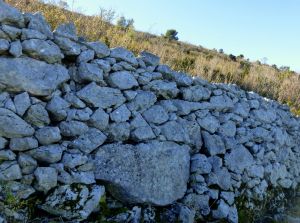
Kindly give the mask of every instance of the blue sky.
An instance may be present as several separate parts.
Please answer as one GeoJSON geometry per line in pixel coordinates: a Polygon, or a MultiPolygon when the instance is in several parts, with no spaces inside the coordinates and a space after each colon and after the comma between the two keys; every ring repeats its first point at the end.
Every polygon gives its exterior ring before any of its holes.
{"type": "Polygon", "coordinates": [[[231,53],[235,55],[243,54],[252,60],[258,60],[264,57],[268,58],[267,64],[273,64],[290,66],[293,70],[300,71],[300,0],[143,0],[67,0],[70,6],[74,3],[74,8],[79,9],[87,14],[96,14],[100,7],[115,10],[118,15],[123,15],[127,18],[133,18],[135,22],[134,25],[137,30],[145,31],[157,34],[165,33],[167,29],[173,28],[178,31],[180,40],[189,42],[197,45],[201,45],[210,49],[224,49],[225,53],[231,53]]]}

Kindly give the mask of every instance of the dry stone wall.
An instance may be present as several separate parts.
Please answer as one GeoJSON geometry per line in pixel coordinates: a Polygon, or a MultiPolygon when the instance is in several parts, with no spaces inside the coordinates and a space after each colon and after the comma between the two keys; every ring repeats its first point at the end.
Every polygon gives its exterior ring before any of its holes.
{"type": "Polygon", "coordinates": [[[205,219],[224,220],[238,223],[238,211],[236,201],[241,196],[246,197],[246,208],[252,208],[257,201],[263,201],[271,188],[295,189],[300,181],[300,121],[290,113],[288,107],[262,97],[253,92],[247,92],[234,85],[214,84],[181,72],[172,71],[168,66],[159,64],[160,59],[151,53],[141,52],[137,58],[132,52],[120,47],[110,49],[102,42],[87,42],[76,35],[74,24],[61,24],[53,33],[41,13],[23,14],[0,0],[0,198],[0,222],[22,221],[28,217],[29,210],[12,210],[6,202],[8,191],[19,201],[26,200],[38,195],[41,203],[36,208],[67,220],[82,221],[92,215],[101,216],[103,209],[98,206],[106,199],[108,208],[127,207],[127,211],[111,216],[102,216],[103,221],[114,222],[179,222],[190,223],[205,219]]]}

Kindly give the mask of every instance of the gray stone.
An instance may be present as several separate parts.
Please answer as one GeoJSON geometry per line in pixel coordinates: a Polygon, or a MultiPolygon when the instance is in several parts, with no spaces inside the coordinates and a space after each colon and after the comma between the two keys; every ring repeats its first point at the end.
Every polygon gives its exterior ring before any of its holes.
{"type": "Polygon", "coordinates": [[[240,173],[242,173],[244,169],[253,165],[254,160],[252,155],[251,154],[245,147],[241,146],[237,147],[239,148],[234,148],[230,153],[226,153],[224,158],[225,162],[225,164],[228,168],[230,170],[233,172],[240,173]]]}
{"type": "Polygon", "coordinates": [[[0,150],[3,149],[7,146],[8,142],[5,138],[1,137],[0,138],[0,150]]]}
{"type": "Polygon", "coordinates": [[[206,181],[208,186],[214,185],[218,185],[222,190],[230,190],[232,186],[232,183],[231,176],[227,169],[225,168],[215,168],[212,173],[208,175],[206,181]]]}
{"type": "Polygon", "coordinates": [[[191,76],[181,72],[167,72],[163,71],[163,77],[169,80],[175,81],[177,85],[177,86],[182,87],[186,87],[192,85],[193,81],[192,77],[191,76]]]}
{"type": "Polygon", "coordinates": [[[130,124],[127,122],[122,122],[118,123],[114,123],[110,125],[107,132],[108,136],[108,139],[111,141],[124,141],[128,139],[130,135],[130,124]]]}
{"type": "Polygon", "coordinates": [[[204,144],[205,148],[210,155],[212,156],[218,154],[225,154],[225,145],[222,139],[219,135],[212,135],[209,133],[205,131],[202,131],[203,141],[204,139],[204,144]]]}
{"type": "Polygon", "coordinates": [[[36,148],[38,147],[38,142],[35,138],[31,137],[27,137],[23,138],[12,138],[10,141],[10,142],[9,146],[12,151],[24,151],[36,148]]]}
{"type": "Polygon", "coordinates": [[[90,153],[98,147],[102,145],[105,141],[107,138],[101,131],[95,128],[90,128],[87,132],[81,135],[71,143],[72,147],[80,150],[85,153],[90,153]]]}
{"type": "Polygon", "coordinates": [[[99,65],[97,66],[105,72],[103,73],[107,73],[106,74],[110,72],[111,70],[111,66],[109,62],[105,60],[101,59],[95,59],[97,60],[93,60],[91,63],[99,65]]]}
{"type": "Polygon", "coordinates": [[[3,161],[11,161],[16,159],[16,157],[15,153],[14,153],[10,150],[0,150],[0,162],[3,161]]]}
{"type": "Polygon", "coordinates": [[[161,124],[167,121],[168,121],[169,117],[167,112],[166,112],[162,106],[158,105],[154,105],[151,107],[142,114],[145,119],[148,123],[159,124],[161,124]]]}
{"type": "Polygon", "coordinates": [[[25,120],[26,121],[32,125],[38,127],[43,127],[50,124],[50,119],[48,113],[42,104],[38,103],[40,104],[37,104],[31,105],[26,113],[24,118],[25,120]]]}
{"type": "Polygon", "coordinates": [[[209,99],[210,95],[211,95],[211,91],[210,90],[199,85],[195,86],[193,86],[188,88],[184,88],[182,91],[184,101],[185,100],[194,102],[198,102],[200,101],[209,99]]]}
{"type": "Polygon", "coordinates": [[[136,96],[132,101],[127,104],[128,109],[132,111],[135,111],[142,112],[146,110],[152,106],[157,100],[157,98],[153,92],[147,91],[137,91],[137,95],[136,96]]]}
{"type": "Polygon", "coordinates": [[[235,196],[234,192],[231,192],[221,191],[220,195],[222,199],[223,198],[229,205],[233,205],[234,203],[235,196]]]}
{"type": "Polygon", "coordinates": [[[271,123],[275,121],[277,117],[276,118],[276,114],[275,111],[271,110],[259,109],[257,110],[253,110],[252,113],[258,121],[262,122],[263,123],[271,123]]]}
{"type": "Polygon", "coordinates": [[[2,25],[1,29],[9,36],[11,40],[16,40],[18,37],[19,39],[19,37],[21,33],[21,29],[17,28],[13,26],[6,25],[2,25]]]}
{"type": "Polygon", "coordinates": [[[195,219],[195,210],[191,209],[186,206],[182,205],[180,205],[179,214],[178,218],[179,222],[186,223],[194,223],[195,219]]]}
{"type": "Polygon", "coordinates": [[[70,22],[72,23],[67,23],[61,24],[55,29],[53,33],[58,36],[68,38],[72,40],[77,41],[78,39],[76,32],[76,28],[74,23],[70,22]]]}
{"type": "Polygon", "coordinates": [[[131,132],[131,138],[136,141],[140,142],[141,141],[152,139],[154,139],[156,137],[152,130],[153,129],[149,126],[141,126],[143,127],[139,127],[135,129],[135,130],[131,132]]]}
{"type": "Polygon", "coordinates": [[[118,60],[122,60],[127,62],[135,66],[139,65],[133,53],[124,48],[120,47],[118,47],[116,48],[111,49],[110,57],[112,57],[118,60]]]}
{"type": "Polygon", "coordinates": [[[84,108],[86,107],[85,103],[81,100],[73,93],[67,93],[64,97],[65,100],[71,104],[71,106],[73,106],[75,108],[84,108]]]}
{"type": "Polygon", "coordinates": [[[1,12],[0,19],[0,23],[3,24],[15,25],[19,27],[23,27],[25,26],[24,22],[24,18],[21,12],[15,8],[12,7],[6,3],[2,1],[0,1],[0,6],[1,12]]]}
{"type": "Polygon", "coordinates": [[[197,119],[197,121],[201,127],[202,128],[209,132],[209,133],[213,133],[212,134],[216,132],[220,126],[220,122],[215,117],[211,115],[208,115],[203,118],[199,119],[197,119]]]}
{"type": "Polygon", "coordinates": [[[71,171],[71,175],[73,179],[73,183],[80,184],[92,184],[96,183],[95,178],[94,172],[92,171],[84,171],[80,172],[76,171],[76,172],[71,171]]]}
{"type": "Polygon", "coordinates": [[[74,154],[66,153],[63,155],[62,162],[65,167],[72,169],[78,166],[80,166],[88,162],[89,159],[88,158],[86,155],[78,154],[74,154]]]}
{"type": "Polygon", "coordinates": [[[78,92],[77,91],[77,96],[81,99],[94,107],[107,108],[114,106],[119,106],[125,102],[126,100],[121,91],[117,89],[105,87],[100,87],[93,82],[82,89],[78,92]]]}
{"type": "Polygon", "coordinates": [[[81,52],[81,46],[77,43],[73,41],[68,38],[61,37],[57,36],[55,36],[54,41],[59,47],[62,51],[65,56],[76,56],[80,54],[81,52]]]}
{"type": "Polygon", "coordinates": [[[27,16],[29,21],[28,26],[26,26],[30,29],[36,30],[42,33],[48,37],[50,39],[54,38],[53,37],[53,34],[51,30],[50,26],[47,22],[43,15],[39,13],[32,14],[28,14],[28,13],[24,16],[27,16]]]}
{"type": "Polygon", "coordinates": [[[108,77],[108,83],[113,87],[118,88],[122,90],[126,90],[138,86],[138,83],[134,77],[133,74],[127,71],[119,71],[121,72],[117,72],[111,73],[108,77]]]}
{"type": "Polygon", "coordinates": [[[22,46],[20,41],[18,40],[13,42],[10,45],[9,53],[13,56],[16,57],[20,57],[22,54],[22,46]]]}
{"type": "Polygon", "coordinates": [[[108,57],[110,54],[110,50],[104,43],[97,41],[99,42],[90,42],[86,44],[88,48],[89,48],[95,51],[97,58],[101,58],[108,57]]]}
{"type": "Polygon", "coordinates": [[[70,109],[68,110],[68,114],[67,121],[74,120],[83,121],[87,121],[91,118],[90,117],[93,113],[93,111],[89,108],[85,108],[83,109],[70,109]]]}
{"type": "Polygon", "coordinates": [[[98,108],[93,114],[90,119],[89,122],[89,123],[91,126],[96,128],[100,130],[105,130],[108,126],[109,120],[109,116],[102,108],[98,108]]]}
{"type": "Polygon", "coordinates": [[[51,189],[57,186],[57,173],[56,169],[49,167],[39,167],[34,171],[34,175],[36,179],[36,182],[34,186],[36,190],[44,192],[45,194],[51,189]]]}
{"type": "Polygon", "coordinates": [[[218,206],[217,210],[213,210],[212,212],[212,216],[216,219],[222,219],[227,218],[227,217],[229,214],[229,209],[230,209],[229,205],[228,205],[221,199],[218,205],[218,206]]]}
{"type": "Polygon", "coordinates": [[[105,194],[105,188],[102,186],[94,185],[90,187],[83,185],[63,185],[65,186],[60,186],[52,193],[48,196],[44,204],[41,205],[41,208],[51,214],[59,216],[65,218],[69,220],[74,220],[74,219],[79,221],[87,219],[90,214],[98,208],[100,201],[104,198],[105,194]]]}
{"type": "Polygon", "coordinates": [[[149,83],[149,87],[157,96],[161,96],[166,99],[175,98],[179,92],[179,90],[175,82],[169,82],[162,80],[154,80],[149,83]]]}
{"type": "Polygon", "coordinates": [[[234,137],[236,134],[236,124],[232,121],[228,121],[224,123],[219,127],[219,133],[224,136],[227,137],[234,137]]]}
{"type": "Polygon", "coordinates": [[[23,116],[27,110],[30,106],[31,104],[29,96],[30,95],[26,92],[19,94],[14,97],[14,104],[16,109],[16,113],[20,116],[23,116]]]}
{"type": "Polygon", "coordinates": [[[221,96],[214,96],[210,98],[210,104],[211,108],[217,111],[227,111],[234,108],[234,104],[233,102],[228,96],[224,95],[219,95],[221,96]]]}
{"type": "Polygon", "coordinates": [[[144,62],[146,65],[151,66],[157,66],[159,64],[160,60],[161,59],[157,56],[153,54],[146,51],[142,51],[139,55],[140,55],[140,57],[144,62]]]}
{"type": "Polygon", "coordinates": [[[202,154],[196,154],[192,156],[191,161],[191,167],[190,169],[191,173],[196,172],[198,174],[208,174],[210,173],[212,169],[212,165],[209,162],[206,156],[202,154]]]}
{"type": "Polygon", "coordinates": [[[30,136],[34,134],[34,129],[26,122],[18,116],[9,110],[2,108],[0,108],[0,136],[3,136],[9,138],[22,137],[26,136],[30,136]]]}
{"type": "Polygon", "coordinates": [[[148,203],[156,205],[166,205],[170,204],[174,201],[183,197],[187,187],[187,183],[189,176],[189,161],[190,163],[189,148],[186,146],[181,146],[172,142],[163,142],[153,141],[145,144],[138,144],[136,147],[131,145],[112,144],[103,146],[97,151],[95,158],[95,163],[96,169],[95,173],[96,179],[108,181],[108,189],[112,195],[121,200],[130,203],[148,203]]]}
{"type": "Polygon", "coordinates": [[[177,142],[183,142],[181,143],[188,142],[190,140],[188,132],[185,130],[181,124],[175,121],[170,121],[161,126],[161,131],[163,135],[168,139],[166,140],[177,142]]]}
{"type": "Polygon", "coordinates": [[[60,129],[57,127],[44,127],[40,129],[39,129],[35,132],[35,136],[41,145],[47,145],[55,143],[60,141],[61,140],[60,129]]]}
{"type": "Polygon", "coordinates": [[[60,121],[64,120],[67,116],[67,111],[70,106],[70,103],[65,100],[59,96],[55,96],[53,97],[52,97],[51,101],[47,103],[46,108],[50,113],[55,121],[60,121]]]}
{"type": "Polygon", "coordinates": [[[59,48],[59,47],[52,42],[50,41],[46,41],[38,39],[29,39],[31,40],[26,40],[22,42],[22,46],[23,52],[33,58],[46,61],[46,62],[51,64],[54,63],[59,63],[63,57],[64,57],[59,48]]]}
{"type": "Polygon", "coordinates": [[[78,76],[81,83],[84,83],[95,82],[100,84],[104,82],[103,79],[103,72],[96,64],[86,63],[80,63],[79,67],[78,68],[78,76]]]}
{"type": "Polygon", "coordinates": [[[194,193],[190,193],[183,198],[183,203],[188,207],[196,211],[196,216],[200,214],[201,215],[207,216],[210,212],[209,197],[208,195],[199,195],[194,193]]]}
{"type": "Polygon", "coordinates": [[[2,39],[0,39],[0,52],[1,54],[7,51],[8,51],[8,50],[10,46],[9,41],[2,39]]]}
{"type": "Polygon", "coordinates": [[[6,183],[6,186],[9,191],[16,200],[21,199],[28,199],[30,195],[31,195],[36,192],[35,191],[31,186],[14,181],[13,181],[6,183]]]}
{"type": "Polygon", "coordinates": [[[89,129],[87,125],[85,123],[77,121],[64,121],[59,124],[60,132],[61,130],[61,135],[68,137],[79,136],[87,132],[89,129]]]}
{"type": "Polygon", "coordinates": [[[46,40],[47,38],[47,36],[36,30],[32,29],[24,29],[26,28],[22,29],[21,40],[35,39],[46,40]]]}
{"type": "Polygon", "coordinates": [[[79,64],[82,63],[86,63],[94,59],[95,55],[95,52],[92,50],[86,50],[82,52],[81,53],[77,58],[76,62],[79,64]]]}
{"type": "Polygon", "coordinates": [[[37,167],[38,165],[36,160],[34,159],[29,155],[24,153],[20,153],[18,158],[18,162],[21,168],[23,174],[32,174],[37,167]]]}
{"type": "Polygon", "coordinates": [[[200,110],[198,109],[203,109],[203,105],[202,103],[194,102],[190,102],[182,100],[176,99],[172,99],[174,100],[171,100],[173,104],[177,109],[177,114],[181,116],[182,115],[187,115],[191,113],[193,111],[200,110]]]}
{"type": "Polygon", "coordinates": [[[112,121],[119,122],[124,122],[128,120],[129,120],[130,116],[131,116],[131,112],[130,112],[125,104],[123,105],[122,105],[116,109],[111,113],[110,112],[110,117],[112,121]]]}
{"type": "Polygon", "coordinates": [[[17,163],[16,161],[5,161],[1,163],[0,164],[0,181],[10,181],[17,180],[22,178],[22,175],[20,167],[17,163]]]}
{"type": "Polygon", "coordinates": [[[38,161],[48,163],[55,163],[60,161],[62,156],[63,151],[63,147],[57,144],[54,144],[50,145],[38,147],[37,149],[30,150],[28,153],[30,155],[35,159],[38,161]]]}
{"type": "Polygon", "coordinates": [[[69,79],[68,71],[62,66],[57,64],[53,65],[50,65],[44,62],[29,58],[0,58],[0,81],[3,86],[3,90],[10,92],[21,92],[25,91],[33,95],[40,96],[45,96],[49,95],[61,84],[69,79]]]}

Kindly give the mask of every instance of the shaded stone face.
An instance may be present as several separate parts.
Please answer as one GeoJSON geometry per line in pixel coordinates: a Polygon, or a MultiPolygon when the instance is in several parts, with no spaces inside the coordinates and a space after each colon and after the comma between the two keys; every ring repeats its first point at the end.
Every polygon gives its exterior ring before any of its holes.
{"type": "Polygon", "coordinates": [[[108,190],[115,196],[120,199],[129,203],[152,203],[161,206],[169,204],[183,196],[186,190],[186,187],[189,176],[189,162],[190,158],[188,146],[181,146],[172,142],[168,142],[150,141],[152,142],[139,144],[137,146],[116,144],[112,144],[101,147],[97,152],[94,160],[96,168],[95,175],[96,179],[106,181],[108,186],[108,190]]]}

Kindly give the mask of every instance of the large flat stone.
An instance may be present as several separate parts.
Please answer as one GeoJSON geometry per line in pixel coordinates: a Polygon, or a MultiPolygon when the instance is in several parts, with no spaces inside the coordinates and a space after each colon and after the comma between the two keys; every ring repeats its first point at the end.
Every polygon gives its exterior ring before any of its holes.
{"type": "Polygon", "coordinates": [[[38,96],[45,96],[49,95],[61,84],[69,79],[68,72],[66,68],[58,64],[52,65],[30,58],[0,58],[0,83],[3,90],[10,92],[21,92],[26,91],[30,94],[38,96]]]}
{"type": "Polygon", "coordinates": [[[190,161],[189,146],[181,146],[173,142],[165,142],[151,141],[151,142],[135,146],[131,145],[111,144],[100,147],[95,156],[94,163],[96,167],[95,174],[96,179],[106,181],[108,191],[116,198],[127,203],[147,203],[160,206],[169,204],[183,197],[187,188],[187,184],[189,176],[190,161]]]}

